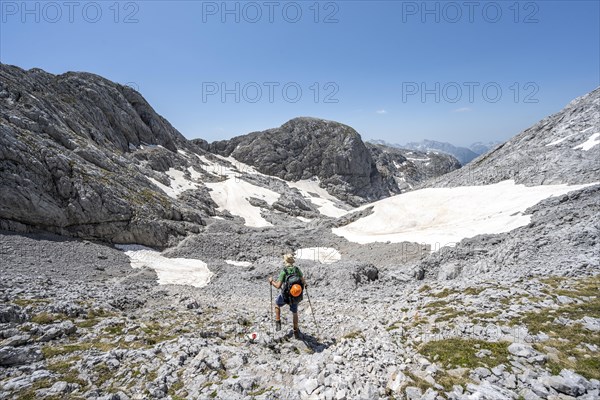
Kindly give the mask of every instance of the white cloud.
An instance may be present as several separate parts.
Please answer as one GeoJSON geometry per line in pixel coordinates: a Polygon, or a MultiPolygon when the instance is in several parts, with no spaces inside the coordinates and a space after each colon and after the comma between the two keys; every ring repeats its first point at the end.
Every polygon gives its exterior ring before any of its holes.
{"type": "Polygon", "coordinates": [[[472,111],[472,109],[468,107],[463,107],[453,110],[453,112],[461,113],[464,112],[468,112],[472,111]]]}
{"type": "Polygon", "coordinates": [[[387,114],[387,111],[384,109],[380,109],[382,110],[377,110],[376,113],[379,114],[387,114]]]}

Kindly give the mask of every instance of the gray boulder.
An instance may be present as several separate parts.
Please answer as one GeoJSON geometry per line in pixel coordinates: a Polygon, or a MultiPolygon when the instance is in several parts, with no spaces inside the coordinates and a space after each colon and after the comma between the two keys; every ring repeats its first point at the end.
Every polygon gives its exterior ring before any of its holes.
{"type": "Polygon", "coordinates": [[[38,348],[30,347],[18,347],[7,346],[0,348],[0,366],[4,366],[6,367],[11,366],[26,365],[42,359],[42,354],[38,348]]]}

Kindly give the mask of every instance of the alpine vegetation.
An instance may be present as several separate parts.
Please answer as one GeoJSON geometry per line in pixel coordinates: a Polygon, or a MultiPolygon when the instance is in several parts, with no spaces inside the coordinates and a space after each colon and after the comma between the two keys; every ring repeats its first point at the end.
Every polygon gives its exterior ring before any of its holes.
{"type": "Polygon", "coordinates": [[[600,88],[570,102],[565,108],[462,165],[454,156],[428,148],[402,149],[363,141],[358,131],[342,123],[310,117],[296,117],[277,127],[210,143],[202,139],[187,140],[134,89],[90,73],[54,74],[0,63],[0,399],[339,399],[600,399],[600,147],[600,88]]]}

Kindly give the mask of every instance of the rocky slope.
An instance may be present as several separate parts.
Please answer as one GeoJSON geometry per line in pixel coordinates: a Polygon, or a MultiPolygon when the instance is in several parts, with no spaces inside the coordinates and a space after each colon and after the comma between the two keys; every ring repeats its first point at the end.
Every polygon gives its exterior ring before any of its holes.
{"type": "Polygon", "coordinates": [[[159,173],[180,162],[177,148],[186,148],[186,141],[170,124],[157,114],[136,91],[91,74],[71,73],[56,76],[37,69],[25,71],[16,67],[0,64],[0,164],[2,169],[0,188],[3,194],[0,204],[0,228],[23,231],[38,229],[117,242],[136,242],[156,246],[166,246],[171,238],[197,231],[204,224],[203,220],[214,207],[206,196],[192,208],[181,201],[175,201],[159,191],[148,178],[154,176],[161,181],[159,173]]]}
{"type": "Polygon", "coordinates": [[[588,183],[598,181],[600,174],[600,117],[598,111],[600,107],[600,87],[593,91],[572,101],[561,111],[542,120],[491,151],[479,157],[460,170],[434,180],[427,185],[431,187],[446,187],[489,184],[512,178],[518,183],[529,185],[537,185],[557,183],[588,183]]]}
{"type": "Polygon", "coordinates": [[[270,292],[265,279],[279,268],[279,258],[264,257],[248,266],[234,266],[215,260],[208,264],[215,273],[212,283],[202,289],[178,285],[157,286],[155,273],[148,269],[131,269],[122,253],[104,245],[55,237],[2,235],[0,305],[0,399],[45,398],[98,399],[311,399],[553,399],[597,399],[600,394],[598,369],[599,351],[598,278],[591,269],[577,271],[578,277],[554,277],[550,271],[536,270],[526,280],[521,275],[476,275],[477,279],[420,282],[393,269],[379,270],[350,261],[324,266],[309,260],[298,261],[308,278],[310,303],[306,299],[300,306],[302,338],[296,341],[290,333],[290,314],[283,312],[284,330],[274,333],[270,313],[270,292]]]}

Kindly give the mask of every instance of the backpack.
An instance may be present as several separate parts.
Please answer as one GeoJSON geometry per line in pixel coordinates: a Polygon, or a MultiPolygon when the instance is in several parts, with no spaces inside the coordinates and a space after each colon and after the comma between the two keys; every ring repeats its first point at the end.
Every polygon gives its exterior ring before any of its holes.
{"type": "Polygon", "coordinates": [[[283,283],[282,288],[282,292],[284,300],[287,304],[297,304],[303,300],[304,286],[298,267],[294,267],[293,271],[288,272],[287,267],[285,271],[286,274],[283,283]],[[302,290],[298,296],[292,296],[291,290],[294,285],[300,285],[302,290]]]}

